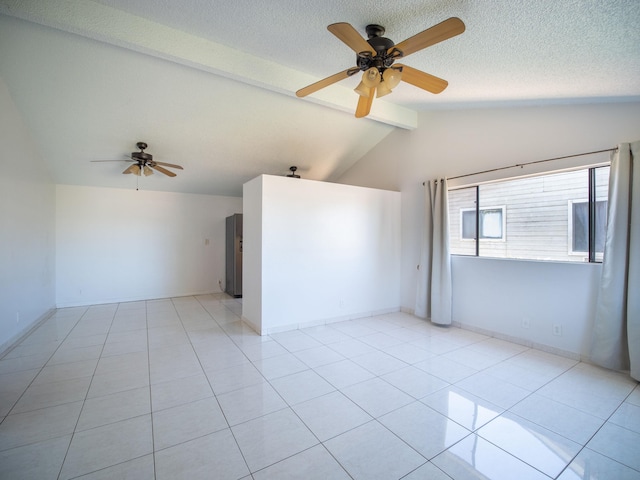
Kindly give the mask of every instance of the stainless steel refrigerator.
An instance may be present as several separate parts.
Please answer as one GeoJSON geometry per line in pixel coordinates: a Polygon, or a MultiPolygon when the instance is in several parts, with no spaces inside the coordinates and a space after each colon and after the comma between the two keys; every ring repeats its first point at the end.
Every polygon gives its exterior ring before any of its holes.
{"type": "Polygon", "coordinates": [[[242,238],[243,214],[235,214],[226,218],[226,279],[225,292],[230,295],[236,297],[242,297],[242,238]]]}

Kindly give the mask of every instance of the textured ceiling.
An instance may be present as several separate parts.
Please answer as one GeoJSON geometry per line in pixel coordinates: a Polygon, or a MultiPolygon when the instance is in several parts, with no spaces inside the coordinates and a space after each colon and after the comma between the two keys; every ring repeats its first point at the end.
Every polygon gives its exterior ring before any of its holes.
{"type": "Polygon", "coordinates": [[[120,164],[94,164],[88,160],[119,158],[135,149],[135,141],[145,140],[156,160],[184,164],[185,170],[172,180],[158,175],[140,179],[141,188],[240,196],[242,183],[262,173],[285,174],[290,165],[299,165],[304,178],[334,180],[396,127],[415,128],[419,110],[490,105],[512,105],[626,100],[640,97],[640,2],[636,0],[594,0],[380,1],[376,0],[305,2],[293,0],[214,2],[207,0],[102,0],[98,2],[70,0],[0,0],[0,63],[0,77],[5,82],[56,182],[130,188],[136,183],[132,175],[121,175],[120,164]],[[403,63],[449,80],[449,86],[441,95],[433,95],[403,83],[391,95],[375,101],[371,119],[358,120],[353,117],[357,96],[351,91],[358,79],[351,78],[302,100],[293,96],[296,89],[354,65],[355,54],[325,29],[328,24],[347,21],[363,34],[366,24],[379,23],[396,43],[454,15],[466,23],[465,33],[407,57],[403,63]]]}
{"type": "Polygon", "coordinates": [[[628,96],[640,95],[640,0],[491,0],[397,1],[379,0],[303,2],[297,0],[212,2],[203,0],[162,1],[144,0],[100,0],[103,4],[111,6],[322,78],[352,66],[355,60],[353,53],[325,29],[327,25],[338,21],[349,22],[364,36],[366,24],[377,23],[386,27],[386,35],[397,43],[452,16],[462,18],[467,30],[460,36],[410,56],[404,63],[449,80],[450,85],[443,95],[435,96],[403,83],[392,100],[410,108],[427,109],[436,104],[448,105],[461,102],[509,101],[628,96]]]}

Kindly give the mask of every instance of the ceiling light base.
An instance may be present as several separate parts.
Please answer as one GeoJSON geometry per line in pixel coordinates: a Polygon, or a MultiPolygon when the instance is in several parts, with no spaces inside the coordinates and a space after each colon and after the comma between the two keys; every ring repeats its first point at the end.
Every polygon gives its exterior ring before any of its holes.
{"type": "Polygon", "coordinates": [[[385,31],[385,29],[383,26],[375,24],[371,24],[366,26],[366,31],[368,38],[376,37],[380,37],[384,35],[385,31]]]}
{"type": "Polygon", "coordinates": [[[385,32],[385,28],[382,25],[371,24],[366,26],[366,32],[368,37],[367,41],[376,52],[376,56],[386,56],[386,52],[390,49],[395,46],[393,41],[383,36],[385,32]]]}
{"type": "Polygon", "coordinates": [[[288,169],[292,172],[291,173],[286,175],[287,177],[292,178],[301,178],[300,175],[296,174],[297,168],[296,166],[292,166],[288,169]]]}

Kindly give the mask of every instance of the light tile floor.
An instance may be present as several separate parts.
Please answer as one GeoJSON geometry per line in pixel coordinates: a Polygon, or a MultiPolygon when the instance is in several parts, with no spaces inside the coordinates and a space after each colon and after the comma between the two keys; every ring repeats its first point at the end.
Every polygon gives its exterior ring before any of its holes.
{"type": "Polygon", "coordinates": [[[260,337],[240,322],[241,302],[219,294],[202,296],[61,309],[0,360],[0,478],[5,479],[265,479],[592,479],[640,479],[640,387],[627,376],[456,328],[440,328],[401,312],[260,337]]]}

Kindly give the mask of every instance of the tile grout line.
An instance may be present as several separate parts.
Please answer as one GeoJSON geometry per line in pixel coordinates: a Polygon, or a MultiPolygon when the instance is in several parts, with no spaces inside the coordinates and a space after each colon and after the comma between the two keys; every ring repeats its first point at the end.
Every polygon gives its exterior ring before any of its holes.
{"type": "MultiPolygon", "coordinates": [[[[291,404],[284,399],[273,385],[272,385],[270,380],[265,378],[266,381],[274,390],[277,393],[287,406],[286,408],[280,409],[273,413],[287,409],[291,410],[293,413],[311,433],[316,439],[319,443],[302,451],[306,451],[316,446],[321,445],[327,452],[337,463],[347,475],[353,479],[353,477],[348,471],[344,465],[339,461],[327,447],[325,444],[325,442],[337,437],[348,432],[352,431],[365,425],[372,422],[376,422],[388,431],[389,431],[386,427],[379,422],[378,419],[365,410],[346,395],[336,386],[316,372],[315,369],[303,362],[308,369],[302,371],[311,370],[322,378],[330,385],[334,388],[334,390],[318,397],[313,398],[319,398],[330,394],[336,392],[340,393],[342,395],[350,401],[354,403],[355,406],[361,410],[370,417],[370,420],[362,424],[349,429],[322,442],[301,417],[300,417],[291,404]]],[[[263,468],[251,473],[256,473],[261,470],[263,470],[294,456],[302,452],[298,452],[264,467],[263,468]]],[[[411,446],[406,443],[393,432],[389,432],[393,435],[414,451],[425,459],[425,464],[430,461],[424,457],[411,446]]],[[[286,350],[288,354],[295,355],[293,356],[297,358],[294,352],[290,350],[284,345],[274,338],[269,335],[272,340],[276,342],[286,350]]],[[[379,378],[384,381],[381,377],[361,366],[359,366],[375,376],[371,379],[365,380],[358,382],[352,385],[357,385],[366,381],[371,380],[375,378],[379,378]]],[[[284,378],[301,372],[295,372],[279,377],[274,379],[284,378]]],[[[313,337],[298,329],[302,334],[307,336],[313,339],[313,337]]],[[[346,334],[352,339],[357,340],[357,338],[350,335],[351,334],[346,334]]],[[[375,346],[369,345],[376,350],[383,352],[375,346]]],[[[241,423],[246,423],[256,419],[252,419],[241,423]]],[[[310,347],[308,349],[296,350],[301,351],[317,347],[310,347]]],[[[323,346],[327,346],[326,344],[319,342],[323,346]]],[[[340,360],[332,363],[337,363],[343,360],[340,360]]],[[[375,334],[384,332],[378,331],[375,334]]],[[[250,359],[248,360],[253,364],[250,359]]],[[[348,359],[344,358],[347,360],[352,360],[348,359]]],[[[355,361],[354,363],[358,365],[355,361]]]]}
{"type": "MultiPolygon", "coordinates": [[[[248,464],[244,454],[241,449],[234,432],[227,419],[227,423],[236,443],[237,447],[241,454],[249,472],[253,479],[253,474],[270,467],[276,464],[301,453],[317,446],[321,445],[327,452],[338,464],[342,469],[349,477],[353,479],[346,469],[334,456],[324,444],[317,436],[307,425],[301,417],[298,414],[293,407],[293,406],[288,403],[271,383],[271,381],[264,376],[258,369],[258,371],[264,380],[274,391],[283,402],[286,406],[273,412],[268,413],[255,418],[244,421],[233,426],[235,427],[250,422],[270,414],[280,412],[286,410],[290,410],[303,425],[308,429],[310,433],[314,436],[318,443],[307,448],[300,452],[295,453],[277,461],[271,464],[265,466],[256,471],[252,471],[248,464]]],[[[246,354],[240,347],[238,347],[248,361],[255,367],[254,363],[246,354]]],[[[305,364],[307,368],[306,370],[314,371],[312,368],[305,364]]],[[[269,334],[268,336],[274,341],[281,345],[277,340],[273,339],[269,334]]],[[[226,421],[226,416],[223,411],[221,406],[219,405],[223,414],[226,421]]],[[[283,346],[288,353],[294,354],[291,352],[283,346]]],[[[336,387],[332,385],[333,388],[337,389],[333,391],[340,391],[336,387]]],[[[225,334],[230,338],[231,338],[226,332],[225,330],[225,334]]],[[[217,325],[218,322],[212,317],[217,325]]],[[[213,392],[216,398],[217,400],[217,395],[213,392]]],[[[205,375],[208,381],[208,376],[205,375]]],[[[277,378],[283,378],[282,376],[277,378]]],[[[237,346],[235,342],[233,343],[237,346]]],[[[328,393],[333,393],[332,391],[328,393]]],[[[289,376],[285,375],[284,377],[289,376]]],[[[226,309],[227,308],[225,304],[226,309]]]]}
{"type": "MultiPolygon", "coordinates": [[[[69,336],[73,330],[90,308],[87,307],[80,317],[76,321],[59,345],[49,357],[49,359],[39,368],[38,372],[25,388],[21,394],[4,417],[0,421],[0,426],[11,414],[11,413],[20,400],[25,394],[29,388],[44,369],[48,363],[69,336]]],[[[39,440],[2,450],[3,451],[8,451],[13,449],[38,444],[46,440],[39,440]]],[[[25,337],[25,339],[32,333],[45,324],[54,317],[58,310],[57,308],[52,314],[37,327],[25,337]]],[[[42,407],[37,409],[31,410],[32,411],[42,410],[49,407],[42,407]]],[[[54,438],[59,438],[66,435],[58,435],[47,440],[50,440],[54,438]]],[[[20,412],[24,414],[29,412],[20,412]]],[[[71,438],[69,444],[71,443],[71,438]]],[[[69,447],[67,446],[67,451],[69,447]]]]}
{"type": "Polygon", "coordinates": [[[145,315],[147,356],[147,367],[149,383],[149,408],[150,412],[151,434],[152,449],[153,469],[153,476],[154,480],[157,478],[156,455],[154,431],[154,414],[152,393],[151,380],[151,361],[149,337],[149,325],[148,302],[149,301],[145,300],[145,315]]]}
{"type": "MultiPolygon", "coordinates": [[[[544,475],[550,478],[547,474],[543,472],[539,469],[517,456],[505,450],[500,446],[494,443],[488,439],[480,435],[478,432],[480,429],[488,425],[504,415],[506,413],[511,411],[511,409],[533,395],[539,390],[575,367],[579,362],[568,368],[557,375],[535,390],[531,391],[530,393],[510,407],[505,409],[498,415],[473,431],[472,430],[471,434],[489,443],[503,452],[508,455],[514,458],[524,464],[534,469],[544,475]]],[[[489,373],[486,374],[491,376],[497,380],[502,381],[511,385],[517,386],[508,381],[504,380],[494,377],[489,373]]],[[[571,463],[575,457],[575,455],[561,471],[558,475],[560,475],[571,463]]],[[[513,358],[525,352],[520,352],[498,363],[502,363],[510,358],[513,358]]],[[[482,372],[492,367],[486,367],[478,372],[482,372]]],[[[541,427],[547,429],[543,426],[539,425],[535,422],[531,422],[541,427]]],[[[564,435],[557,434],[556,432],[552,432],[564,438],[564,435]]],[[[535,350],[529,347],[526,351],[535,350]]],[[[465,439],[460,439],[456,444],[464,440],[465,439]]],[[[444,450],[445,451],[455,445],[455,444],[444,450]]],[[[458,387],[465,391],[468,391],[461,387],[458,387]]],[[[467,392],[473,395],[476,395],[471,392],[467,392]]],[[[479,397],[486,401],[489,401],[481,397],[479,397]]],[[[577,443],[570,439],[566,439],[568,440],[577,443]]],[[[465,437],[466,439],[469,435],[465,437]]],[[[511,414],[518,415],[513,413],[511,414]]]]}
{"type": "MultiPolygon", "coordinates": [[[[82,401],[83,403],[75,423],[65,454],[61,463],[59,472],[57,478],[60,479],[74,438],[76,434],[76,430],[83,412],[89,392],[95,376],[96,371],[103,353],[113,321],[119,308],[120,304],[118,303],[116,308],[111,318],[111,321],[103,344],[92,375],[83,400],[82,401]]],[[[88,307],[84,314],[88,313],[91,307],[88,307]]],[[[80,320],[80,318],[74,327],[75,329],[80,320]]]]}
{"type": "MultiPolygon", "coordinates": [[[[11,415],[13,410],[29,388],[33,383],[36,379],[42,372],[48,363],[69,336],[73,330],[84,316],[88,312],[89,308],[87,308],[84,313],[80,316],[73,326],[65,336],[64,338],[52,353],[42,367],[39,368],[37,373],[34,377],[24,389],[22,393],[14,403],[11,408],[0,422],[1,425],[8,416],[11,415]]],[[[42,324],[43,325],[50,319],[54,316],[56,312],[42,324]]],[[[20,371],[26,371],[25,369],[20,371]]],[[[25,412],[19,412],[22,413],[27,413],[25,412]]]]}
{"type": "MultiPolygon", "coordinates": [[[[422,453],[417,450],[394,432],[392,431],[385,425],[379,420],[380,417],[394,412],[403,408],[410,404],[418,402],[436,413],[442,415],[433,409],[429,406],[421,402],[421,399],[418,399],[412,395],[398,387],[392,384],[382,377],[387,374],[396,371],[409,367],[413,367],[413,364],[408,363],[405,361],[387,353],[383,350],[377,346],[373,345],[363,342],[365,344],[369,346],[374,349],[374,350],[390,356],[406,364],[405,366],[387,373],[383,374],[378,374],[357,363],[358,362],[352,362],[354,363],[373,375],[375,376],[370,379],[361,381],[349,386],[349,387],[363,383],[374,379],[378,379],[384,382],[394,388],[395,388],[404,393],[413,399],[411,403],[401,406],[386,413],[377,417],[372,415],[355,402],[334,385],[331,385],[337,390],[334,390],[340,393],[352,402],[359,408],[364,412],[372,418],[363,424],[352,428],[331,438],[336,438],[341,435],[354,430],[363,426],[369,423],[374,422],[380,426],[417,454],[423,458],[426,461],[413,470],[416,470],[427,464],[431,463],[431,460],[425,457],[422,453]]],[[[319,443],[324,446],[324,447],[339,465],[346,471],[346,468],[342,464],[331,452],[324,444],[324,442],[319,443]]],[[[374,335],[379,334],[390,335],[386,331],[380,330],[375,333],[369,335],[374,335]]],[[[357,337],[347,334],[353,339],[359,341],[361,337],[357,337]]],[[[405,344],[409,344],[410,342],[404,340],[398,344],[400,345],[405,344]]],[[[460,441],[474,433],[469,431],[469,434],[464,436],[460,441]]],[[[446,382],[449,386],[454,385],[442,379],[440,379],[446,382]]],[[[402,479],[411,473],[411,472],[406,473],[408,474],[403,475],[402,479]]],[[[352,358],[357,358],[358,356],[347,359],[353,361],[352,358]]],[[[459,425],[456,421],[449,419],[450,420],[459,425]]],[[[469,430],[461,425],[460,426],[468,431],[469,430]]],[[[454,445],[452,445],[446,448],[448,449],[454,445]]],[[[310,367],[312,371],[316,370],[310,367]]],[[[324,440],[326,441],[332,440],[330,439],[324,440]]],[[[464,349],[464,346],[459,347],[464,349]]],[[[401,326],[400,328],[407,328],[401,326]]],[[[300,420],[304,423],[304,422],[301,418],[300,420]]],[[[446,386],[441,388],[447,388],[446,386]]],[[[436,468],[440,469],[436,465],[436,468]]],[[[367,355],[365,354],[359,356],[367,355]]],[[[439,452],[438,454],[443,453],[439,452]]],[[[322,344],[326,346],[328,345],[322,344]]],[[[424,373],[428,374],[427,372],[424,373]]]]}
{"type": "MultiPolygon", "coordinates": [[[[194,347],[191,338],[187,332],[187,337],[205,377],[217,404],[231,434],[235,444],[242,458],[249,475],[253,479],[252,473],[244,453],[240,447],[237,438],[221,405],[202,364],[200,357],[194,347]]],[[[198,298],[195,295],[194,298],[202,308],[206,311],[208,316],[214,321],[216,325],[220,326],[217,321],[213,316],[202,304],[198,298]]],[[[221,328],[222,332],[235,344],[231,338],[225,330],[221,328]]],[[[184,329],[184,326],[180,313],[176,311],[184,329]]],[[[225,304],[222,305],[227,308],[225,304]]]]}
{"type": "MultiPolygon", "coordinates": [[[[537,468],[529,464],[523,460],[508,452],[503,449],[497,445],[494,444],[488,440],[478,434],[477,431],[470,431],[465,427],[452,419],[448,419],[459,425],[466,430],[470,432],[462,438],[450,445],[441,452],[440,452],[432,458],[434,458],[455,445],[460,442],[472,435],[475,435],[490,443],[504,452],[509,455],[515,458],[521,462],[539,471],[537,468]]],[[[399,390],[413,398],[414,402],[418,402],[437,413],[440,414],[440,413],[433,409],[428,405],[424,404],[421,399],[417,399],[412,395],[398,387],[392,384],[382,377],[384,375],[378,375],[370,370],[366,369],[366,367],[362,367],[370,373],[375,374],[374,378],[378,378],[389,385],[399,390]]],[[[413,447],[401,438],[394,432],[389,429],[383,424],[379,421],[379,417],[372,417],[374,421],[375,421],[381,426],[418,454],[425,458],[425,463],[432,463],[431,460],[425,457],[413,447]]],[[[525,352],[532,350],[529,346],[526,349],[520,352],[515,353],[507,357],[502,359],[498,362],[492,365],[490,365],[472,374],[473,375],[478,373],[483,372],[496,365],[498,365],[525,352]]],[[[572,369],[575,365],[565,370],[557,375],[557,376],[550,380],[542,386],[535,390],[530,392],[528,395],[516,403],[516,405],[532,395],[540,388],[549,383],[563,374],[572,369]]],[[[483,339],[463,345],[461,345],[453,350],[451,351],[455,351],[471,347],[472,345],[480,343],[488,339],[483,339]]],[[[488,422],[484,425],[482,427],[492,422],[496,419],[500,417],[505,413],[509,411],[513,406],[508,409],[502,409],[503,411],[493,419],[488,422]]],[[[389,414],[406,407],[406,404],[386,413],[382,416],[389,414]]],[[[368,345],[378,351],[386,354],[386,352],[378,347],[373,345],[367,344],[366,342],[364,343],[368,345]]],[[[456,383],[450,383],[443,379],[441,379],[450,385],[441,388],[447,388],[452,386],[456,386],[456,383]]],[[[446,352],[435,356],[443,357],[442,356],[451,352],[446,352]]],[[[511,384],[510,382],[496,378],[496,380],[505,382],[511,384]]],[[[398,359],[408,364],[406,366],[413,366],[413,364],[409,364],[400,359],[398,359]]],[[[384,331],[380,331],[376,333],[383,333],[389,335],[384,331]]],[[[351,337],[354,339],[359,340],[359,337],[351,337]]],[[[456,387],[461,389],[467,391],[461,387],[456,387]]],[[[417,467],[418,469],[425,464],[417,467]]],[[[392,355],[391,355],[393,358],[398,358],[392,355]]],[[[491,376],[493,376],[489,373],[485,373],[491,376]]],[[[434,375],[433,375],[435,378],[440,378],[434,375]]],[[[411,343],[405,341],[404,343],[411,343]]],[[[434,466],[438,467],[434,463],[434,466]]],[[[405,366],[401,368],[406,368],[405,366]]],[[[541,473],[545,474],[542,471],[541,473]]],[[[424,372],[428,374],[428,372],[424,372]]],[[[517,387],[517,385],[513,385],[517,387]]],[[[392,373],[393,372],[387,372],[392,373]]],[[[364,382],[358,382],[363,383],[364,382]]],[[[405,327],[400,327],[403,328],[405,327]]],[[[365,355],[367,354],[362,354],[365,355]]],[[[398,370],[393,370],[396,371],[398,370]]],[[[467,378],[469,377],[464,377],[467,378]]],[[[461,381],[464,379],[460,380],[461,381]]],[[[518,387],[521,388],[523,387],[518,387]]],[[[436,392],[431,392],[434,393],[436,392]]],[[[482,399],[485,400],[487,399],[482,399]]]]}
{"type": "MultiPolygon", "coordinates": [[[[584,449],[588,448],[587,446],[609,421],[613,417],[617,411],[626,401],[632,394],[636,387],[634,387],[625,397],[616,408],[603,422],[598,428],[581,447],[574,457],[571,460],[563,469],[560,473],[556,478],[558,478],[565,471],[584,449]]],[[[637,469],[631,466],[621,462],[609,456],[597,451],[593,450],[596,453],[605,457],[619,464],[621,464],[636,471],[638,471],[637,469]]],[[[632,431],[623,426],[619,426],[627,430],[632,431]]]]}
{"type": "MultiPolygon", "coordinates": [[[[522,459],[512,454],[490,440],[476,433],[479,429],[491,423],[508,412],[519,417],[521,416],[510,411],[511,409],[533,395],[541,389],[555,380],[574,369],[583,362],[576,361],[576,363],[560,373],[542,385],[525,397],[509,408],[504,410],[504,411],[494,418],[471,433],[476,435],[504,452],[543,474],[546,475],[546,474],[534,466],[522,459]]],[[[622,400],[616,409],[603,422],[589,439],[584,443],[579,443],[561,434],[549,429],[546,427],[523,417],[521,418],[549,431],[567,440],[580,445],[580,447],[577,452],[554,478],[558,478],[571,464],[584,449],[588,447],[586,446],[604,426],[626,399],[630,396],[633,391],[633,388],[627,395],[624,400],[622,400]]],[[[633,469],[633,468],[614,459],[605,455],[601,454],[611,460],[633,469]]],[[[563,402],[557,402],[570,407],[563,402]]],[[[541,396],[554,400],[543,395],[541,396]]],[[[531,348],[530,348],[530,350],[536,350],[531,348]]],[[[588,413],[587,411],[582,413],[588,413]]],[[[507,383],[511,382],[505,381],[507,383]]],[[[481,371],[487,370],[485,369],[481,371]]]]}

